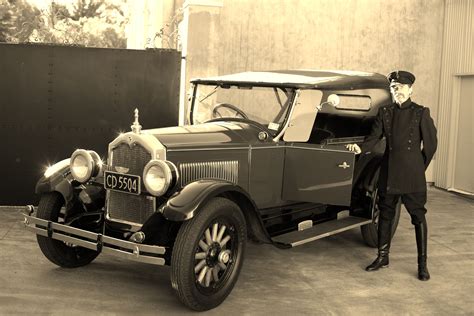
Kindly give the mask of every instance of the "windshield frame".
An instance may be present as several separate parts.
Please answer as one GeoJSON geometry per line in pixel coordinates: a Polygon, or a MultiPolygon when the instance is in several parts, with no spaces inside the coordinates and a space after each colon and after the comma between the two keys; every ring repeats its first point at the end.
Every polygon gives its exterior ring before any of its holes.
{"type": "MultiPolygon", "coordinates": [[[[275,89],[283,88],[287,89],[289,94],[288,99],[288,105],[283,118],[278,129],[279,130],[270,130],[264,125],[260,123],[250,119],[240,119],[236,120],[228,117],[217,118],[209,120],[203,123],[221,121],[237,122],[246,122],[253,125],[258,125],[262,127],[273,137],[275,141],[279,140],[287,127],[289,118],[291,114],[298,96],[299,88],[294,88],[284,87],[264,85],[253,84],[251,85],[247,84],[243,85],[235,84],[230,84],[230,86],[240,88],[238,87],[253,88],[277,88],[275,89]]],[[[202,124],[200,123],[194,123],[194,112],[197,100],[196,95],[198,90],[198,86],[214,86],[222,88],[224,86],[229,86],[229,84],[225,84],[221,82],[210,82],[202,83],[192,82],[192,95],[189,108],[188,120],[191,125],[202,124]]]]}

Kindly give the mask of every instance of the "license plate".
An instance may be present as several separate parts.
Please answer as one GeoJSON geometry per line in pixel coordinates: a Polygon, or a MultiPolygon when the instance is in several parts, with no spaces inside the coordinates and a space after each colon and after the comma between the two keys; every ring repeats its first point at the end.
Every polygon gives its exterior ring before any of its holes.
{"type": "Polygon", "coordinates": [[[105,189],[128,193],[138,195],[141,193],[141,177],[134,175],[130,175],[118,173],[107,171],[105,171],[104,178],[104,185],[105,189]]]}

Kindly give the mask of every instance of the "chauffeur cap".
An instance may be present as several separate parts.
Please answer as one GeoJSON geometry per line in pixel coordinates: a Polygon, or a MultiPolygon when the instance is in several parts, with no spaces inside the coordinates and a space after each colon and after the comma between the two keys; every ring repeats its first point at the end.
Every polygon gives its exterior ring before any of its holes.
{"type": "Polygon", "coordinates": [[[394,71],[389,74],[388,74],[387,78],[390,83],[395,82],[401,83],[404,84],[408,84],[412,85],[415,81],[415,76],[411,73],[407,71],[399,70],[398,71],[394,71]]]}

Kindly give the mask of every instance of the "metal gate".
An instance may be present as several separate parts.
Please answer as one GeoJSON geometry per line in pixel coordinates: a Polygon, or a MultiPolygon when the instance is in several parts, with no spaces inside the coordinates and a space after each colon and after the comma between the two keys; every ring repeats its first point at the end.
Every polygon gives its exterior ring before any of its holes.
{"type": "Polygon", "coordinates": [[[140,122],[143,128],[151,128],[178,125],[180,53],[174,50],[133,50],[72,47],[68,46],[0,44],[0,135],[1,139],[0,154],[0,205],[21,205],[37,202],[34,191],[36,181],[41,177],[47,165],[69,157],[75,148],[93,149],[105,157],[108,143],[122,131],[129,131],[133,118],[133,110],[136,106],[140,111],[140,122]]]}

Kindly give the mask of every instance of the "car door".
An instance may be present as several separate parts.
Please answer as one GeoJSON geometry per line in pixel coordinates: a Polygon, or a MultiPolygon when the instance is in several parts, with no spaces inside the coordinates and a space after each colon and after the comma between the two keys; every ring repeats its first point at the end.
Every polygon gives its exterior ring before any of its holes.
{"type": "Polygon", "coordinates": [[[293,143],[287,144],[285,152],[284,175],[282,198],[286,200],[350,206],[355,160],[355,154],[345,149],[344,146],[331,146],[331,148],[322,148],[318,145],[293,143]]]}
{"type": "Polygon", "coordinates": [[[318,111],[323,105],[330,106],[327,101],[322,103],[322,92],[317,90],[301,90],[297,104],[292,110],[284,137],[286,144],[284,163],[282,199],[292,201],[310,202],[339,205],[350,205],[355,159],[355,154],[349,151],[342,145],[319,145],[306,143],[310,136],[318,111]]]}

